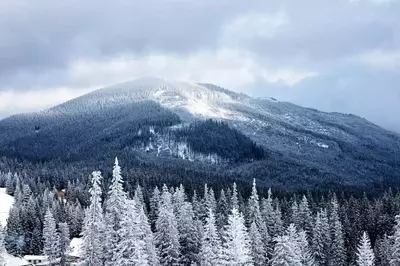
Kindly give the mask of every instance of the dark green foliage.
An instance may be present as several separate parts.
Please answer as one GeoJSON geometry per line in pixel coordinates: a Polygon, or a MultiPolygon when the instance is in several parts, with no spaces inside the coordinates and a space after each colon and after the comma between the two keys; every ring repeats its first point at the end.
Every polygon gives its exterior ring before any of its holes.
{"type": "Polygon", "coordinates": [[[229,127],[227,123],[215,121],[208,119],[209,120],[195,122],[186,127],[175,132],[178,140],[183,140],[187,142],[189,146],[193,151],[205,154],[216,154],[225,159],[235,162],[248,161],[264,159],[266,156],[265,151],[253,141],[237,130],[229,127]]]}

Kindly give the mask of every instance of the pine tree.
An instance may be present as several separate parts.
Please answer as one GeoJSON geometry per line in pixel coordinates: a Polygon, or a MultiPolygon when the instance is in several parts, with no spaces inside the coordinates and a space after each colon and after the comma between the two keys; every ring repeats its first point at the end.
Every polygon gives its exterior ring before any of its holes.
{"type": "Polygon", "coordinates": [[[227,222],[229,214],[229,208],[227,200],[225,193],[225,192],[222,188],[220,195],[217,205],[216,221],[217,228],[220,233],[221,234],[225,225],[227,222]]]}
{"type": "Polygon", "coordinates": [[[5,238],[5,245],[8,252],[13,255],[20,255],[24,245],[23,229],[22,226],[21,217],[20,212],[21,214],[21,208],[20,202],[15,201],[14,204],[9,213],[9,218],[8,216],[7,222],[5,238]]]}
{"type": "Polygon", "coordinates": [[[305,231],[301,230],[298,232],[297,239],[298,245],[300,252],[301,261],[303,266],[315,266],[316,264],[311,250],[309,246],[307,234],[305,231]]]}
{"type": "Polygon", "coordinates": [[[267,262],[267,253],[264,247],[264,243],[263,243],[261,235],[255,222],[252,222],[251,226],[250,224],[249,237],[251,245],[251,253],[254,261],[254,265],[257,266],[261,266],[266,264],[267,262]]]}
{"type": "Polygon", "coordinates": [[[110,266],[115,265],[116,260],[115,256],[117,247],[122,238],[118,234],[123,216],[127,209],[126,203],[127,199],[127,196],[123,188],[123,180],[121,174],[121,169],[118,163],[118,159],[115,157],[115,163],[113,171],[113,175],[108,193],[109,197],[106,203],[105,218],[106,223],[105,246],[105,250],[106,254],[105,259],[105,265],[110,266]]]}
{"type": "Polygon", "coordinates": [[[216,224],[214,214],[211,208],[208,211],[208,215],[205,222],[204,229],[204,233],[201,241],[200,262],[200,266],[216,266],[221,265],[220,258],[220,250],[221,242],[219,236],[217,232],[216,224]]]}
{"type": "Polygon", "coordinates": [[[10,195],[14,195],[15,188],[14,185],[14,180],[13,176],[10,171],[7,175],[6,184],[6,193],[10,195]]]}
{"type": "Polygon", "coordinates": [[[239,210],[239,204],[238,197],[237,186],[235,182],[233,184],[232,196],[231,197],[230,203],[231,201],[231,210],[234,209],[239,210]]]}
{"type": "Polygon", "coordinates": [[[160,264],[160,260],[157,251],[155,244],[154,236],[152,231],[147,217],[144,211],[144,207],[142,206],[139,211],[139,224],[138,226],[140,229],[139,239],[143,239],[146,248],[146,252],[148,256],[148,262],[150,266],[157,266],[160,264]]]}
{"type": "Polygon", "coordinates": [[[60,256],[59,234],[57,232],[56,227],[56,223],[50,210],[48,209],[44,218],[43,233],[44,244],[43,253],[47,256],[50,263],[52,264],[56,263],[57,260],[60,256]]]}
{"type": "Polygon", "coordinates": [[[357,251],[357,265],[360,266],[373,266],[375,258],[374,255],[369,238],[366,232],[364,232],[359,244],[357,251]]]}
{"type": "Polygon", "coordinates": [[[376,263],[377,266],[383,266],[390,265],[391,247],[392,244],[388,236],[385,234],[382,238],[378,238],[375,245],[376,263]]]}
{"type": "Polygon", "coordinates": [[[59,242],[60,249],[61,261],[61,265],[65,265],[66,258],[66,254],[69,248],[70,244],[70,235],[69,228],[67,223],[59,223],[58,227],[59,233],[59,238],[60,244],[59,242]]]}
{"type": "Polygon", "coordinates": [[[101,196],[102,192],[101,190],[100,183],[102,178],[100,172],[93,172],[91,180],[92,186],[89,191],[91,195],[89,208],[85,212],[85,216],[82,235],[83,237],[83,252],[87,262],[88,266],[99,266],[103,265],[103,242],[105,229],[103,217],[103,212],[101,204],[101,196]]]}
{"type": "Polygon", "coordinates": [[[173,209],[171,198],[171,194],[168,190],[167,186],[163,185],[163,191],[161,197],[161,202],[159,208],[159,214],[158,218],[156,222],[156,235],[155,233],[156,246],[159,250],[160,264],[163,266],[169,266],[180,265],[180,261],[181,253],[180,255],[179,233],[177,227],[177,223],[176,218],[174,214],[173,209]]]}
{"type": "Polygon", "coordinates": [[[251,256],[251,251],[249,238],[244,223],[244,219],[242,215],[238,211],[236,208],[232,208],[232,214],[228,218],[228,223],[225,229],[224,236],[224,240],[222,252],[222,255],[226,260],[227,265],[237,266],[241,265],[242,266],[253,265],[253,259],[251,256]]]}
{"type": "Polygon", "coordinates": [[[299,208],[299,228],[297,229],[301,229],[304,230],[307,234],[307,238],[310,239],[312,235],[312,217],[307,197],[304,194],[301,203],[300,201],[299,208]]]}
{"type": "Polygon", "coordinates": [[[4,233],[2,225],[0,223],[0,266],[6,266],[6,262],[4,256],[4,255],[6,252],[4,242],[4,233]]]}
{"type": "Polygon", "coordinates": [[[317,213],[315,224],[313,229],[312,244],[313,255],[317,264],[320,265],[327,265],[329,257],[330,251],[330,247],[331,239],[327,213],[326,208],[317,213]]]}
{"type": "Polygon", "coordinates": [[[113,255],[114,259],[114,264],[109,265],[134,266],[149,266],[149,257],[146,250],[146,244],[143,238],[144,232],[142,232],[143,229],[140,225],[139,215],[135,201],[131,201],[126,206],[127,210],[125,211],[123,216],[117,233],[121,240],[116,243],[115,251],[113,255]]]}
{"type": "Polygon", "coordinates": [[[200,237],[194,222],[194,215],[191,203],[185,201],[177,213],[177,222],[179,234],[179,239],[181,250],[182,257],[181,258],[181,264],[186,265],[190,265],[194,263],[198,262],[198,255],[200,247],[200,237]]]}
{"type": "Polygon", "coordinates": [[[290,239],[288,235],[282,235],[284,236],[279,236],[274,239],[275,245],[271,261],[271,266],[303,266],[301,262],[301,257],[295,252],[297,251],[293,249],[293,243],[291,239],[290,239]]]}
{"type": "Polygon", "coordinates": [[[396,223],[394,229],[394,233],[392,237],[391,235],[392,244],[390,260],[390,264],[394,266],[399,266],[400,264],[400,215],[396,215],[396,223]]]}
{"type": "Polygon", "coordinates": [[[270,239],[267,227],[262,218],[260,208],[259,202],[259,198],[256,187],[256,182],[254,178],[253,183],[252,192],[248,204],[248,213],[247,222],[250,228],[250,233],[254,238],[250,238],[251,241],[252,251],[255,265],[264,265],[267,261],[267,255],[270,243],[270,239]],[[254,257],[255,254],[258,258],[254,257]]]}
{"type": "Polygon", "coordinates": [[[331,202],[332,207],[331,208],[331,215],[330,219],[331,229],[331,237],[332,241],[331,246],[331,250],[329,260],[329,265],[334,266],[341,266],[345,264],[346,258],[343,233],[342,226],[339,216],[339,205],[335,196],[331,202]]]}
{"type": "Polygon", "coordinates": [[[160,196],[160,192],[157,186],[156,186],[153,191],[153,194],[151,198],[150,199],[150,207],[149,218],[152,228],[155,228],[155,224],[158,217],[159,208],[160,196]]]}

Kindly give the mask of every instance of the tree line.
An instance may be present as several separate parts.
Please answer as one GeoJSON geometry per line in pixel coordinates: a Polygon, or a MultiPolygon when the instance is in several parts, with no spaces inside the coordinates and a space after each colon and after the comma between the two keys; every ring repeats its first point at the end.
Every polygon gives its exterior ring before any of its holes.
{"type": "Polygon", "coordinates": [[[162,184],[151,189],[138,184],[132,191],[126,189],[117,159],[110,179],[105,186],[101,172],[93,172],[87,183],[77,180],[68,183],[64,200],[60,200],[57,195],[58,190],[49,186],[49,182],[33,182],[31,178],[22,174],[0,173],[0,185],[6,186],[6,191],[16,199],[4,230],[4,246],[10,254],[18,255],[43,253],[56,263],[65,260],[66,245],[71,237],[83,237],[85,257],[87,265],[273,265],[329,265],[400,265],[400,216],[396,216],[400,207],[400,194],[387,191],[382,197],[372,198],[367,197],[355,198],[333,193],[317,195],[311,193],[276,196],[269,189],[266,195],[260,195],[254,182],[248,195],[238,188],[235,182],[215,193],[213,187],[205,184],[201,190],[187,189],[184,185],[172,186],[162,184]]]}

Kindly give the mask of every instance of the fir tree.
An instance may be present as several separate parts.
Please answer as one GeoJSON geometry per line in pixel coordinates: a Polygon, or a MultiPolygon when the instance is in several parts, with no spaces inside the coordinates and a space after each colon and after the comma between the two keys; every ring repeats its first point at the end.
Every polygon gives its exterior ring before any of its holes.
{"type": "Polygon", "coordinates": [[[171,194],[168,190],[167,186],[163,185],[163,191],[161,197],[161,203],[159,207],[159,214],[158,218],[156,222],[156,233],[155,235],[156,245],[159,251],[160,263],[163,266],[169,266],[180,265],[180,260],[181,256],[180,252],[179,235],[176,218],[174,214],[173,209],[171,198],[171,194]]]}
{"type": "Polygon", "coordinates": [[[224,236],[224,240],[222,252],[223,258],[225,258],[227,265],[237,266],[241,265],[242,266],[253,265],[253,260],[251,256],[251,250],[249,238],[244,223],[244,219],[242,215],[238,211],[236,208],[232,208],[232,214],[228,218],[228,223],[225,229],[224,236]]]}
{"type": "Polygon", "coordinates": [[[126,206],[127,210],[125,211],[119,226],[118,232],[118,236],[120,236],[120,241],[117,242],[113,256],[115,260],[113,265],[130,266],[148,266],[150,265],[145,243],[143,238],[144,232],[142,232],[143,229],[140,225],[138,210],[134,201],[130,201],[126,206]]]}
{"type": "Polygon", "coordinates": [[[329,260],[329,265],[334,266],[341,266],[345,264],[346,258],[343,233],[342,226],[341,222],[339,218],[339,205],[335,196],[331,202],[331,218],[330,222],[331,226],[331,235],[332,239],[331,246],[331,250],[329,260]]]}
{"type": "Polygon", "coordinates": [[[139,226],[140,230],[139,238],[143,240],[145,244],[147,256],[148,256],[148,262],[150,266],[157,266],[161,263],[160,262],[156,247],[155,248],[155,243],[154,236],[152,231],[147,217],[144,211],[144,207],[142,206],[139,211],[139,223],[138,228],[139,226]]]}
{"type": "Polygon", "coordinates": [[[374,255],[369,238],[366,232],[364,232],[359,244],[357,251],[357,265],[360,266],[373,266],[375,258],[374,255]]]}
{"type": "Polygon", "coordinates": [[[297,251],[293,249],[293,243],[291,239],[290,239],[288,235],[282,235],[284,236],[279,236],[274,239],[275,245],[271,261],[271,266],[303,266],[301,262],[301,257],[295,252],[297,251]]]}
{"type": "Polygon", "coordinates": [[[57,232],[56,227],[56,223],[50,210],[48,209],[44,218],[43,233],[44,244],[43,253],[47,256],[50,263],[51,264],[55,264],[57,260],[60,256],[60,248],[59,235],[57,232]]]}
{"type": "Polygon", "coordinates": [[[70,235],[69,228],[67,223],[59,223],[58,228],[59,234],[59,238],[60,244],[59,242],[60,249],[61,265],[65,265],[66,258],[66,254],[69,248],[70,244],[70,235]]]}
{"type": "Polygon", "coordinates": [[[6,252],[5,246],[4,243],[4,233],[2,225],[0,223],[0,266],[6,266],[6,262],[4,256],[6,252]]]}
{"type": "Polygon", "coordinates": [[[82,235],[83,237],[83,252],[87,262],[88,266],[99,266],[103,265],[103,242],[105,229],[103,217],[103,212],[101,204],[101,196],[102,192],[101,190],[100,183],[102,178],[100,172],[93,172],[91,180],[92,186],[89,191],[91,195],[89,208],[85,212],[85,216],[82,235]]]}
{"type": "Polygon", "coordinates": [[[108,193],[109,197],[106,203],[105,218],[106,223],[105,246],[105,250],[106,254],[105,259],[105,265],[110,266],[115,265],[116,261],[115,254],[116,256],[116,250],[121,238],[118,234],[123,216],[126,211],[127,205],[126,207],[127,196],[123,188],[123,180],[121,174],[121,169],[118,163],[118,159],[115,157],[115,163],[113,171],[113,175],[108,193]]]}
{"type": "Polygon", "coordinates": [[[182,257],[181,260],[181,264],[186,265],[190,265],[194,263],[198,262],[198,255],[200,247],[200,237],[194,222],[194,215],[191,203],[187,202],[184,202],[180,209],[177,213],[177,218],[179,235],[179,239],[181,250],[182,257]]]}
{"type": "Polygon", "coordinates": [[[394,229],[394,233],[392,237],[391,235],[392,244],[390,260],[390,264],[394,266],[399,266],[400,264],[400,215],[396,215],[396,223],[394,229]]]}
{"type": "Polygon", "coordinates": [[[266,264],[267,262],[267,253],[264,247],[264,243],[263,243],[261,235],[255,222],[252,222],[251,226],[250,224],[249,237],[251,245],[251,253],[254,261],[254,265],[257,266],[261,266],[266,264]]]}
{"type": "Polygon", "coordinates": [[[208,211],[208,215],[205,222],[203,236],[201,241],[200,262],[200,266],[216,266],[221,265],[220,256],[220,250],[221,242],[216,227],[214,214],[211,208],[208,211]]]}

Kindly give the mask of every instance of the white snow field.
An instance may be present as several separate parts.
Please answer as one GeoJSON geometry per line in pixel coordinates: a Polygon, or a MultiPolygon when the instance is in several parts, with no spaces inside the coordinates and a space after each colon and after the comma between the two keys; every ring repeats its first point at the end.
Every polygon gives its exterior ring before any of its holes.
{"type": "MultiPolygon", "coordinates": [[[[0,222],[3,228],[6,226],[7,220],[9,214],[9,210],[10,210],[14,202],[14,198],[6,193],[6,189],[4,188],[0,188],[0,222]]],[[[17,266],[24,265],[22,259],[11,255],[6,253],[7,254],[3,254],[7,266],[17,266]]]]}
{"type": "Polygon", "coordinates": [[[4,188],[0,188],[0,222],[3,228],[6,224],[9,213],[9,211],[13,204],[14,200],[14,198],[6,193],[6,189],[4,188]]]}

